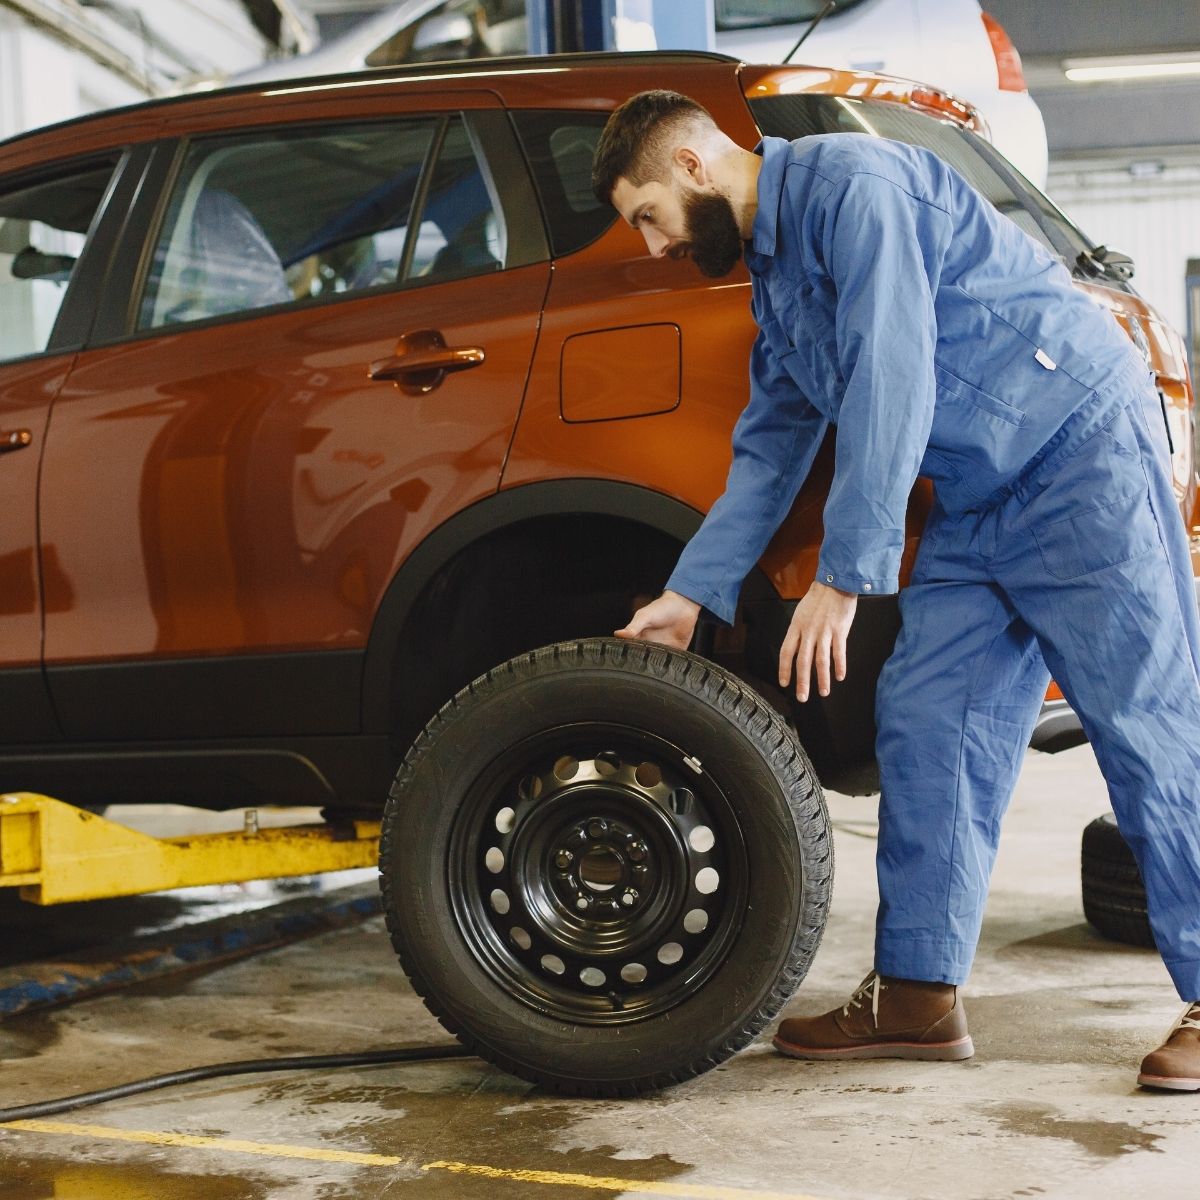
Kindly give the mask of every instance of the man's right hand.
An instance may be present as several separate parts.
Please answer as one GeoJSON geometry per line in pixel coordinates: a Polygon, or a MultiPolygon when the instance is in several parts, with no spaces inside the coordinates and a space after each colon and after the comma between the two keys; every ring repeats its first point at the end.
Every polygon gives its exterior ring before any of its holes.
{"type": "Polygon", "coordinates": [[[639,609],[625,627],[614,632],[617,637],[642,639],[666,645],[678,649],[686,649],[690,643],[701,606],[681,594],[667,590],[657,599],[639,609]]]}

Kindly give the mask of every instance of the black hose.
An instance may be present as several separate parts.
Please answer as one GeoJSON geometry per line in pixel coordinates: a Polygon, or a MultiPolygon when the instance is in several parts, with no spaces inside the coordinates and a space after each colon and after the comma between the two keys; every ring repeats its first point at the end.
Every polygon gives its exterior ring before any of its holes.
{"type": "Polygon", "coordinates": [[[246,1060],[191,1068],[150,1077],[107,1088],[52,1100],[0,1110],[0,1123],[50,1116],[128,1096],[179,1084],[235,1075],[291,1070],[324,1069],[393,1063],[407,1063],[470,1057],[475,1055],[467,1047],[457,1044],[401,1048],[336,1055],[316,1055],[246,1060]]]}

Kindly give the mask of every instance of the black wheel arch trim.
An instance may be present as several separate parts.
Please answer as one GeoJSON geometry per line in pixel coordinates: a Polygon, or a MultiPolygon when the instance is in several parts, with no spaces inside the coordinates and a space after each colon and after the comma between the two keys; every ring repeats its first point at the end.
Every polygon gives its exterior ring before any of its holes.
{"type": "Polygon", "coordinates": [[[425,587],[454,556],[481,537],[540,517],[568,513],[625,519],[649,527],[685,543],[700,526],[703,514],[679,500],[644,486],[603,479],[566,479],[523,484],[491,494],[445,521],[414,549],[395,574],[381,602],[368,641],[363,675],[362,730],[385,733],[388,728],[393,666],[408,617],[425,587]]]}

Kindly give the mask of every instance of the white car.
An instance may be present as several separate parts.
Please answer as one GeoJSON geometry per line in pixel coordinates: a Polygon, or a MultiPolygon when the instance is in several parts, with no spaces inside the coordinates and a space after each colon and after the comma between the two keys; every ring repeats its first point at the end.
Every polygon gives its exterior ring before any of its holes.
{"type": "MultiPolygon", "coordinates": [[[[792,62],[883,72],[921,81],[950,92],[977,107],[988,123],[993,143],[1034,184],[1044,189],[1047,171],[1047,139],[1042,114],[1027,91],[1018,54],[1002,27],[973,0],[842,0],[816,27],[793,57],[792,62]]],[[[825,5],[825,0],[715,0],[717,50],[753,62],[781,62],[825,5]]]]}

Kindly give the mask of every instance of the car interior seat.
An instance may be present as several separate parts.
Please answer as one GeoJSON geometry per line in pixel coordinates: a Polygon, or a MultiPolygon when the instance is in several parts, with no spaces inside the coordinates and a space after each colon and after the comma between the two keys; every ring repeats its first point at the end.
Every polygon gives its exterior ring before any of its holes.
{"type": "Polygon", "coordinates": [[[281,260],[258,220],[244,203],[229,192],[219,189],[205,189],[197,200],[184,252],[172,270],[169,254],[155,308],[159,323],[201,319],[286,302],[293,299],[281,260]]]}

